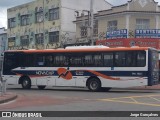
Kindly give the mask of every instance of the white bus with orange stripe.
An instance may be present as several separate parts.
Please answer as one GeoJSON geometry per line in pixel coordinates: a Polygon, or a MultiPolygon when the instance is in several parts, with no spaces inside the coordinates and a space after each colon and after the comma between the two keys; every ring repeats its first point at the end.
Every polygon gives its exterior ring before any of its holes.
{"type": "Polygon", "coordinates": [[[3,79],[6,79],[8,84],[21,84],[24,89],[29,89],[33,86],[38,86],[39,89],[43,89],[47,86],[58,86],[81,87],[88,87],[92,91],[98,91],[105,87],[107,91],[111,88],[124,88],[138,86],[150,86],[159,84],[159,73],[158,52],[156,49],[145,47],[119,48],[97,47],[70,47],[65,49],[35,50],[19,50],[7,51],[4,53],[3,74],[3,79]]]}

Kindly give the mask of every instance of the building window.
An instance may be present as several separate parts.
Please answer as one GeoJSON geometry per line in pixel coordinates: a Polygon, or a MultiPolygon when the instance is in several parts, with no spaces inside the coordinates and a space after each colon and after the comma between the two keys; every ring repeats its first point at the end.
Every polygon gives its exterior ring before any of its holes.
{"type": "Polygon", "coordinates": [[[98,20],[95,20],[94,23],[93,31],[93,35],[94,37],[98,37],[98,20]]]}
{"type": "Polygon", "coordinates": [[[44,11],[38,11],[40,12],[36,12],[36,23],[38,23],[43,22],[44,18],[43,15],[44,17],[43,12],[44,11]]]}
{"type": "Polygon", "coordinates": [[[29,44],[29,36],[27,35],[23,36],[21,36],[21,43],[20,41],[21,45],[22,46],[28,46],[29,44]]]}
{"type": "Polygon", "coordinates": [[[10,37],[12,38],[8,38],[8,47],[14,47],[15,45],[15,37],[10,37]]]}
{"type": "Polygon", "coordinates": [[[81,29],[81,36],[82,38],[87,37],[88,32],[87,31],[87,27],[86,26],[82,26],[81,29]]]}
{"type": "Polygon", "coordinates": [[[50,20],[55,20],[59,19],[59,8],[52,8],[54,9],[50,9],[49,12],[49,20],[52,21],[50,20]]]}
{"type": "Polygon", "coordinates": [[[29,25],[29,15],[22,15],[21,18],[21,24],[22,26],[29,25]]]}
{"type": "Polygon", "coordinates": [[[49,43],[52,43],[59,42],[59,31],[54,31],[56,32],[50,32],[49,35],[49,43]]]}
{"type": "Polygon", "coordinates": [[[14,28],[16,25],[16,18],[15,17],[13,18],[8,19],[8,27],[10,28],[14,28]]]}
{"type": "Polygon", "coordinates": [[[136,19],[136,29],[149,29],[150,27],[150,20],[148,19],[136,19]]]}
{"type": "Polygon", "coordinates": [[[115,21],[108,21],[107,31],[113,31],[117,30],[117,26],[118,24],[117,20],[113,20],[115,21]]]}
{"type": "Polygon", "coordinates": [[[43,33],[39,33],[41,34],[37,34],[35,35],[36,43],[37,44],[43,44],[44,42],[44,38],[43,33]]]}

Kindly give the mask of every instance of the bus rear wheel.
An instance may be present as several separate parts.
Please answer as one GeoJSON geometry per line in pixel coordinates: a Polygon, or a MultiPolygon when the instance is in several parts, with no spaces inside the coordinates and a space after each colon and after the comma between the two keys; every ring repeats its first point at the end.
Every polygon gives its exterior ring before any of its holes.
{"type": "Polygon", "coordinates": [[[23,89],[30,89],[31,87],[31,80],[27,77],[23,77],[22,79],[22,83],[21,84],[23,89]]]}
{"type": "Polygon", "coordinates": [[[45,89],[46,86],[38,86],[38,89],[41,90],[45,89]]]}
{"type": "Polygon", "coordinates": [[[88,82],[88,86],[87,84],[89,90],[95,92],[102,90],[101,89],[101,83],[99,79],[95,78],[91,78],[88,82]]]}

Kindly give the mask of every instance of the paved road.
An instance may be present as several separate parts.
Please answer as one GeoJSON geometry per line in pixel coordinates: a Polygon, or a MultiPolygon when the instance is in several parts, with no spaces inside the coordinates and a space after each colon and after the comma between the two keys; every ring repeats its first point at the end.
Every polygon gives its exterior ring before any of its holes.
{"type": "MultiPolygon", "coordinates": [[[[85,88],[53,88],[49,87],[44,90],[39,90],[35,87],[34,87],[30,90],[25,90],[21,89],[21,86],[8,86],[8,92],[18,93],[18,98],[17,100],[7,104],[1,105],[0,106],[0,111],[54,111],[159,111],[160,109],[160,91],[156,90],[139,90],[119,89],[113,89],[109,92],[91,92],[89,91],[85,88]]],[[[68,120],[73,120],[76,118],[68,118],[68,120]]],[[[85,118],[77,118],[76,119],[82,120],[85,118]]],[[[115,120],[118,118],[112,118],[110,120],[115,120]]],[[[101,118],[102,120],[106,120],[106,118],[101,118]]],[[[93,118],[87,118],[88,120],[92,119],[93,120],[93,118]]],[[[126,120],[123,117],[122,120],[126,120]]],[[[56,119],[61,119],[59,118],[53,118],[56,119]]],[[[46,118],[47,120],[51,118],[46,118]]],[[[156,118],[153,119],[156,120],[156,118]]],[[[152,118],[148,119],[149,120],[152,118]]]]}

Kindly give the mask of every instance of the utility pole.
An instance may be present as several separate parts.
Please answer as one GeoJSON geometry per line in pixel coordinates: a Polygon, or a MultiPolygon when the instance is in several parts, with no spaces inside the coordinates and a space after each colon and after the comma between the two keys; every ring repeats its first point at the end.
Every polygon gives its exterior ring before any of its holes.
{"type": "Polygon", "coordinates": [[[93,11],[94,13],[93,8],[94,0],[90,0],[90,35],[91,45],[94,45],[93,34],[93,29],[94,19],[94,15],[93,11]]]}

